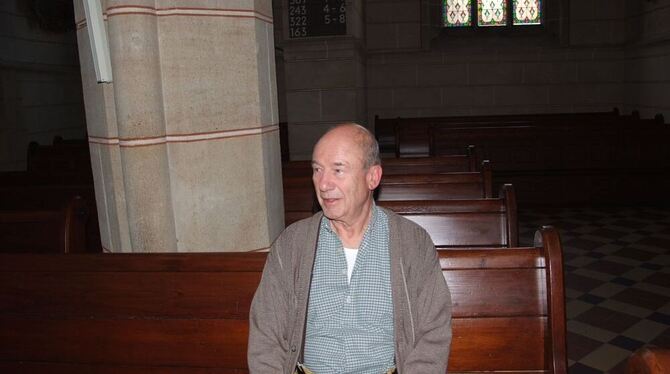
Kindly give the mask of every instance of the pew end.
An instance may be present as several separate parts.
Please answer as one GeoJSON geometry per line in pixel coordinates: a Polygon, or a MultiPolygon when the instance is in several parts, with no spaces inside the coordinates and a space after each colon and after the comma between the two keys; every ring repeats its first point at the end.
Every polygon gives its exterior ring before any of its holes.
{"type": "Polygon", "coordinates": [[[626,374],[659,374],[670,373],[670,348],[653,346],[646,346],[638,349],[629,357],[625,371],[626,374]]]}

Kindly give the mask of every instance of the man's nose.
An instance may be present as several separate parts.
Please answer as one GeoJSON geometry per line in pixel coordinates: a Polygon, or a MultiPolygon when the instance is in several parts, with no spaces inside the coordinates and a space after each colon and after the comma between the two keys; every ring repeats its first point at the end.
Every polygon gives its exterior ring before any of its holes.
{"type": "Polygon", "coordinates": [[[321,191],[327,191],[331,189],[332,189],[332,182],[330,176],[328,176],[328,173],[320,173],[320,175],[316,176],[316,181],[315,179],[317,189],[321,191]]]}

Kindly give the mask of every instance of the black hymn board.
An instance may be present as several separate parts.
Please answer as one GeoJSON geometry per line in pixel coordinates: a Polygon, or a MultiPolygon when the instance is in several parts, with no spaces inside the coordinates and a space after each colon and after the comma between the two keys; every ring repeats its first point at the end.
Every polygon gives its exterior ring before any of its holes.
{"type": "Polygon", "coordinates": [[[288,21],[290,38],[299,38],[321,36],[346,35],[346,7],[345,0],[288,0],[288,21]]]}

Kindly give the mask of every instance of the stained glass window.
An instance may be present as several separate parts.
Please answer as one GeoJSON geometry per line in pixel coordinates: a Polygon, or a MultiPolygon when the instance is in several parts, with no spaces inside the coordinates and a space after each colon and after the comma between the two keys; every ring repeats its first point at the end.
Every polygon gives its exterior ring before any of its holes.
{"type": "Polygon", "coordinates": [[[478,26],[503,26],[507,24],[507,11],[506,13],[507,4],[507,0],[477,0],[478,6],[478,26]]]}
{"type": "Polygon", "coordinates": [[[444,8],[443,13],[444,18],[443,21],[445,26],[450,27],[471,26],[472,22],[471,8],[472,10],[471,0],[444,0],[443,3],[444,8]]]}
{"type": "Polygon", "coordinates": [[[541,23],[541,0],[513,0],[513,25],[537,25],[541,23]]]}

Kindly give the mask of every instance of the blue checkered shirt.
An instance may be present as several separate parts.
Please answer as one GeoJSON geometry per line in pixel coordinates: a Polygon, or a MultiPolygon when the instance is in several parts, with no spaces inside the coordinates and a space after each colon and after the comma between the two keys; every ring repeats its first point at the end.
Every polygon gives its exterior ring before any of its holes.
{"type": "Polygon", "coordinates": [[[388,217],[380,208],[373,206],[372,217],[360,245],[350,282],[347,278],[347,266],[342,244],[337,235],[332,229],[329,220],[324,217],[321,222],[309,297],[304,354],[305,365],[317,374],[351,373],[362,374],[382,374],[394,366],[394,336],[393,313],[390,272],[389,237],[388,217]]]}

